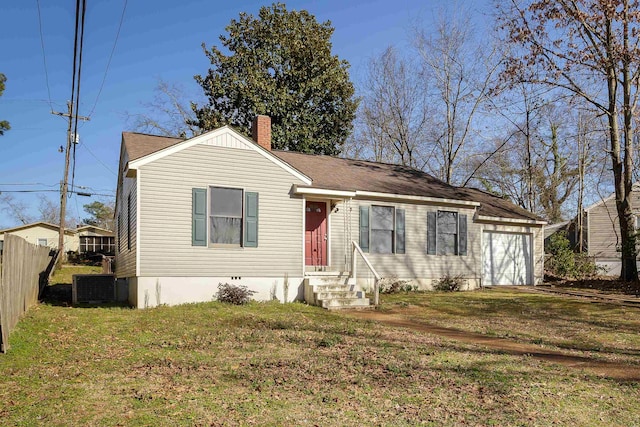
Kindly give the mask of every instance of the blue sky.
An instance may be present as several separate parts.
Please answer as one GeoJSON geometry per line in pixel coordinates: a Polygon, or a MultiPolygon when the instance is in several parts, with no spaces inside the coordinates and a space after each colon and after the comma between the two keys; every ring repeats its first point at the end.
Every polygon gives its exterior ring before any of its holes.
{"type": "MultiPolygon", "coordinates": [[[[121,133],[132,128],[125,114],[141,112],[143,103],[151,101],[158,79],[182,85],[189,93],[199,94],[199,87],[193,80],[194,74],[204,74],[209,66],[200,43],[215,44],[229,22],[243,11],[256,14],[261,6],[272,2],[191,0],[175,1],[158,0],[153,2],[129,0],[117,45],[99,99],[98,94],[113,46],[125,0],[87,0],[84,50],[79,114],[91,116],[91,120],[79,125],[80,142],[76,152],[75,183],[96,194],[114,194],[121,133]]],[[[71,93],[75,0],[39,0],[49,86],[45,74],[36,0],[3,0],[0,32],[3,48],[0,71],[7,76],[6,89],[0,100],[0,119],[9,121],[12,129],[0,137],[0,191],[39,189],[58,190],[64,167],[64,154],[57,152],[60,146],[65,145],[67,120],[51,114],[48,91],[54,111],[66,111],[66,103],[71,93]]],[[[335,54],[351,63],[352,79],[356,85],[370,58],[390,45],[407,46],[412,23],[419,22],[427,29],[442,9],[453,5],[448,0],[344,1],[337,0],[319,1],[287,1],[288,9],[307,9],[320,21],[330,20],[336,31],[332,40],[335,54]]],[[[490,9],[488,1],[459,2],[456,7],[464,7],[482,24],[483,11],[490,9]]],[[[85,217],[81,205],[106,198],[95,196],[91,198],[74,196],[67,205],[73,215],[85,217]]],[[[29,213],[36,215],[37,193],[12,193],[17,201],[27,203],[29,213]]],[[[15,220],[5,212],[0,212],[0,227],[17,225],[15,220]]],[[[57,202],[59,193],[47,192],[48,197],[57,202]]]]}

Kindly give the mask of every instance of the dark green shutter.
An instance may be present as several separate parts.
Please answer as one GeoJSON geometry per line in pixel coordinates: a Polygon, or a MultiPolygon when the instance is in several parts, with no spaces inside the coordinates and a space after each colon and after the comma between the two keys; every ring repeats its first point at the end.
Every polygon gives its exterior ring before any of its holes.
{"type": "Polygon", "coordinates": [[[434,255],[436,254],[437,230],[437,216],[436,212],[427,212],[427,254],[434,255]]]}
{"type": "Polygon", "coordinates": [[[258,193],[254,192],[245,192],[245,200],[244,241],[244,247],[258,247],[258,193]]]}
{"type": "Polygon", "coordinates": [[[207,246],[206,235],[206,189],[196,188],[192,188],[192,246],[207,246]]]}
{"type": "Polygon", "coordinates": [[[405,209],[396,209],[396,224],[395,229],[396,237],[396,242],[395,253],[400,254],[405,254],[405,209]]]}
{"type": "Polygon", "coordinates": [[[369,252],[369,206],[360,206],[360,247],[363,252],[369,252]]]}
{"type": "Polygon", "coordinates": [[[458,255],[467,256],[467,215],[459,215],[458,239],[458,249],[459,247],[458,255]]]}

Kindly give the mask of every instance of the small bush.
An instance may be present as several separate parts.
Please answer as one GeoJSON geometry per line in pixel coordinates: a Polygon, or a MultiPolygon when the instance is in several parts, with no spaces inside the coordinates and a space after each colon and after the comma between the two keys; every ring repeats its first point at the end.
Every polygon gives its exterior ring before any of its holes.
{"type": "Polygon", "coordinates": [[[434,282],[433,285],[434,290],[439,291],[451,292],[460,291],[465,280],[460,276],[455,276],[445,275],[439,279],[434,282]]]}
{"type": "Polygon", "coordinates": [[[545,260],[545,269],[555,276],[560,277],[582,279],[595,276],[603,272],[603,269],[595,265],[592,259],[585,254],[575,253],[571,248],[570,242],[563,233],[556,233],[550,237],[549,251],[552,255],[545,260]]]}
{"type": "Polygon", "coordinates": [[[417,286],[412,285],[410,280],[401,280],[396,277],[387,277],[385,278],[381,278],[379,282],[378,282],[380,293],[387,294],[402,292],[408,292],[417,290],[417,286]]]}
{"type": "Polygon", "coordinates": [[[241,305],[246,304],[251,300],[252,295],[256,293],[256,291],[249,290],[246,286],[242,285],[235,285],[227,283],[219,283],[218,287],[218,291],[216,295],[217,300],[221,302],[237,305],[241,305]]]}

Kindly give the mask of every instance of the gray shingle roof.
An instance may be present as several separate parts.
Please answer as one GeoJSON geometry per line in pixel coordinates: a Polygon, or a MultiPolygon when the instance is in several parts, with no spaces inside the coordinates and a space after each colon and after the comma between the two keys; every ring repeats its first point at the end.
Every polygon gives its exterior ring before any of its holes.
{"type": "MultiPolygon", "coordinates": [[[[396,165],[359,160],[346,159],[320,155],[314,155],[285,151],[272,151],[272,153],[313,180],[311,187],[333,190],[356,191],[365,191],[480,202],[479,215],[514,219],[541,220],[538,216],[504,199],[477,189],[452,186],[424,172],[412,168],[396,165]]],[[[184,141],[184,139],[129,132],[123,132],[122,138],[130,160],[134,160],[184,141]]]]}
{"type": "Polygon", "coordinates": [[[523,209],[504,199],[477,189],[452,186],[424,172],[412,168],[396,165],[366,161],[339,158],[321,155],[313,155],[283,151],[272,151],[275,155],[314,180],[311,187],[335,190],[352,191],[366,191],[471,201],[480,202],[479,215],[517,219],[540,220],[537,216],[523,209]]]}

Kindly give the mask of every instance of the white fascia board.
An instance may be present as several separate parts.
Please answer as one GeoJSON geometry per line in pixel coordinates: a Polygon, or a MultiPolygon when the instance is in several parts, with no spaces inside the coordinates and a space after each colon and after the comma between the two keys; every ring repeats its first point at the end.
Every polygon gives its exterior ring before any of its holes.
{"type": "Polygon", "coordinates": [[[278,158],[274,154],[260,146],[250,139],[239,133],[229,126],[226,125],[222,127],[181,142],[143,157],[129,162],[128,167],[129,171],[137,170],[142,166],[172,154],[201,143],[207,140],[221,135],[225,133],[231,133],[244,142],[246,146],[264,157],[288,172],[300,180],[306,185],[311,185],[312,181],[311,179],[287,163],[278,158]]]}
{"type": "Polygon", "coordinates": [[[356,197],[369,198],[379,198],[403,200],[414,201],[429,202],[427,203],[441,204],[454,205],[466,207],[476,207],[481,206],[479,202],[468,201],[452,199],[422,196],[406,195],[388,193],[361,191],[356,191],[356,197]]]}
{"type": "Polygon", "coordinates": [[[476,218],[477,221],[496,222],[516,224],[535,225],[545,225],[548,223],[545,221],[541,221],[524,219],[508,218],[488,216],[478,215],[476,218]]]}
{"type": "Polygon", "coordinates": [[[356,192],[352,191],[346,191],[325,189],[308,187],[299,187],[295,184],[293,190],[295,194],[306,195],[324,196],[331,197],[347,198],[356,196],[356,192]]]}

